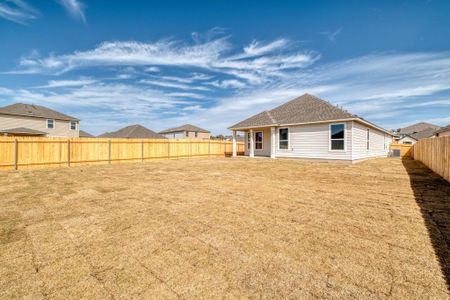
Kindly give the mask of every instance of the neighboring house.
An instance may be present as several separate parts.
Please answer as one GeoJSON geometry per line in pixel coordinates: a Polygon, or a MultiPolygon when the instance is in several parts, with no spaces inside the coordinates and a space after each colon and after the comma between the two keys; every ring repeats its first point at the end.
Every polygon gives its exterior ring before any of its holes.
{"type": "Polygon", "coordinates": [[[163,135],[167,138],[174,139],[182,139],[186,138],[193,139],[210,139],[211,135],[210,131],[201,128],[190,124],[186,124],[181,126],[164,130],[160,132],[159,133],[163,135]]]}
{"type": "Polygon", "coordinates": [[[85,131],[81,130],[79,132],[79,137],[89,138],[93,138],[95,137],[91,134],[85,131]]]}
{"type": "Polygon", "coordinates": [[[157,139],[165,139],[165,137],[141,125],[138,124],[125,127],[114,132],[107,132],[97,137],[102,138],[134,138],[157,139]]]}
{"type": "Polygon", "coordinates": [[[443,127],[435,132],[434,136],[437,137],[439,137],[450,136],[450,125],[449,125],[445,127],[443,127]]]}
{"type": "Polygon", "coordinates": [[[389,146],[393,139],[393,133],[382,128],[310,94],[304,95],[268,111],[264,111],[238,123],[230,127],[235,138],[237,130],[245,133],[245,154],[251,156],[269,156],[273,158],[279,157],[354,161],[381,156],[388,156],[389,146]]]}
{"type": "Polygon", "coordinates": [[[11,105],[0,108],[0,134],[10,136],[37,136],[60,137],[79,137],[79,119],[70,116],[42,106],[31,104],[16,103],[11,105]]]}
{"type": "Polygon", "coordinates": [[[403,128],[398,129],[396,140],[399,144],[413,144],[419,140],[425,138],[434,136],[435,132],[441,128],[436,125],[424,122],[420,122],[403,128]]]}

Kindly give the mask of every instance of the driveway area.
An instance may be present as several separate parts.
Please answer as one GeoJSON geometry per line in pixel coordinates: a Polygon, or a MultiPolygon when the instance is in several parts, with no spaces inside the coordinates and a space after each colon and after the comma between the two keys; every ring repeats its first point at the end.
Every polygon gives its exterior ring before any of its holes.
{"type": "Polygon", "coordinates": [[[450,185],[418,162],[393,159],[375,159],[353,165],[285,160],[224,158],[179,160],[0,173],[0,298],[61,299],[165,299],[234,298],[349,299],[445,299],[449,297],[447,281],[449,277],[450,185]]]}

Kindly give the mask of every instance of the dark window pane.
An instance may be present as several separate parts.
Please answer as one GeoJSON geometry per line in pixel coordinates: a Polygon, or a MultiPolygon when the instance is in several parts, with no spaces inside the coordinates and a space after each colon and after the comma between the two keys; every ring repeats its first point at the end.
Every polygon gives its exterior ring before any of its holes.
{"type": "Polygon", "coordinates": [[[344,150],[344,140],[332,140],[331,143],[331,149],[334,150],[344,150]]]}
{"type": "Polygon", "coordinates": [[[255,141],[258,142],[262,142],[263,138],[263,133],[261,132],[256,132],[255,135],[255,141]]]}
{"type": "Polygon", "coordinates": [[[335,125],[331,125],[331,139],[343,139],[344,137],[344,124],[339,124],[335,125]]]}
{"type": "Polygon", "coordinates": [[[288,149],[288,141],[280,141],[280,143],[279,148],[282,149],[288,149]]]}
{"type": "Polygon", "coordinates": [[[279,132],[279,140],[288,140],[288,129],[286,128],[282,129],[280,129],[279,132]]]}

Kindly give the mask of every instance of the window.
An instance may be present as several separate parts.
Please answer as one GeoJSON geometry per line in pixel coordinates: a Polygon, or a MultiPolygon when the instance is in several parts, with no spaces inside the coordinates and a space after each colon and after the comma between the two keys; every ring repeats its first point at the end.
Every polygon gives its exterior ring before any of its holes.
{"type": "Polygon", "coordinates": [[[255,149],[258,150],[262,150],[263,148],[263,132],[255,132],[255,149]]]}
{"type": "Polygon", "coordinates": [[[198,132],[195,132],[195,138],[199,137],[198,136],[198,132]]]}
{"type": "Polygon", "coordinates": [[[77,123],[73,121],[71,121],[69,126],[70,130],[76,130],[77,126],[77,123]]]}
{"type": "Polygon", "coordinates": [[[251,135],[249,131],[247,134],[247,148],[249,151],[251,144],[250,145],[251,142],[251,135]]]}
{"type": "Polygon", "coordinates": [[[53,119],[47,119],[47,128],[49,129],[53,129],[55,126],[54,122],[55,123],[53,119]]]}
{"type": "Polygon", "coordinates": [[[345,150],[345,124],[331,124],[330,127],[330,150],[345,150]]]}
{"type": "Polygon", "coordinates": [[[407,145],[411,145],[413,143],[410,141],[404,141],[403,144],[407,145]]]}
{"type": "Polygon", "coordinates": [[[187,130],[185,134],[186,134],[186,138],[187,137],[189,136],[189,132],[187,130]]]}
{"type": "Polygon", "coordinates": [[[370,148],[370,129],[367,129],[367,139],[366,137],[367,141],[367,150],[371,149],[370,148]]]}
{"type": "Polygon", "coordinates": [[[289,141],[288,128],[280,128],[279,131],[279,149],[288,149],[289,145],[289,141]]]}

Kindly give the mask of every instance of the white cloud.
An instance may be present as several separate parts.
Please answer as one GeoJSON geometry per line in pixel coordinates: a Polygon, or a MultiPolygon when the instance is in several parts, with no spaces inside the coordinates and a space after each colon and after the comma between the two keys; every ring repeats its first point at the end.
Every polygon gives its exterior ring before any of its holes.
{"type": "Polygon", "coordinates": [[[332,31],[324,31],[319,33],[323,35],[324,35],[332,42],[334,42],[339,34],[342,32],[343,27],[342,26],[337,29],[338,30],[332,31]]]}
{"type": "Polygon", "coordinates": [[[206,87],[202,86],[191,85],[167,81],[163,81],[153,80],[144,79],[139,82],[146,84],[163,87],[176,89],[187,90],[192,90],[209,91],[210,89],[206,87]]]}
{"type": "Polygon", "coordinates": [[[9,0],[4,3],[0,3],[0,17],[4,18],[10,21],[21,24],[26,24],[38,18],[40,13],[29,4],[22,0],[9,0]]]}
{"type": "Polygon", "coordinates": [[[86,24],[86,20],[84,12],[85,6],[81,1],[77,0],[57,0],[73,18],[80,20],[86,24]]]}
{"type": "Polygon", "coordinates": [[[49,81],[46,85],[36,87],[39,88],[51,88],[68,87],[72,87],[88,85],[97,82],[97,81],[92,79],[86,78],[79,78],[81,79],[73,80],[53,80],[49,81]]]}
{"type": "Polygon", "coordinates": [[[224,89],[233,88],[237,88],[237,89],[246,87],[247,85],[243,82],[238,80],[232,79],[229,80],[215,81],[208,83],[211,85],[220,88],[224,89]]]}

